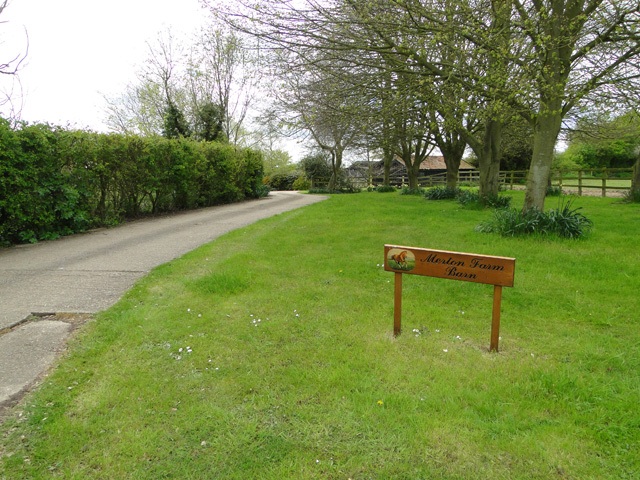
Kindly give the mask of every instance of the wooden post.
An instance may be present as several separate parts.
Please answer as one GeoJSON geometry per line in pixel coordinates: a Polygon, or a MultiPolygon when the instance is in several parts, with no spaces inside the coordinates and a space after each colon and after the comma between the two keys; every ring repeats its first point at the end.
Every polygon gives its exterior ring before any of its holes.
{"type": "Polygon", "coordinates": [[[402,292],[402,273],[395,272],[395,286],[394,309],[394,338],[401,334],[401,314],[402,292]]]}
{"type": "Polygon", "coordinates": [[[495,285],[494,288],[493,308],[492,319],[491,334],[490,347],[490,351],[494,351],[498,352],[499,339],[500,317],[501,306],[502,286],[498,285],[495,285]]]}
{"type": "Polygon", "coordinates": [[[607,174],[607,170],[608,169],[604,168],[602,174],[602,197],[606,197],[606,188],[607,174]]]}
{"type": "Polygon", "coordinates": [[[578,170],[578,195],[581,196],[582,196],[582,170],[578,170]]]}

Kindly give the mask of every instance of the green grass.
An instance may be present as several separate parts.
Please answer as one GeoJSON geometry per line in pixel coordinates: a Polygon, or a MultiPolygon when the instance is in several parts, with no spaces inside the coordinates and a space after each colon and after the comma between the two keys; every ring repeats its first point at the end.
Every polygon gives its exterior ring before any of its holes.
{"type": "MultiPolygon", "coordinates": [[[[600,198],[580,198],[575,202],[594,223],[593,231],[585,241],[505,238],[473,231],[492,212],[462,209],[455,201],[427,202],[421,197],[364,193],[336,196],[327,201],[281,215],[231,233],[150,273],[115,306],[81,329],[60,365],[5,423],[0,441],[0,478],[263,479],[626,479],[640,478],[640,333],[637,325],[640,207],[600,198]],[[515,287],[503,289],[500,353],[488,353],[493,287],[485,285],[409,275],[403,281],[403,335],[393,338],[393,273],[383,271],[384,243],[503,256],[516,258],[515,287]]],[[[523,192],[511,192],[514,207],[523,204],[523,192]]]]}

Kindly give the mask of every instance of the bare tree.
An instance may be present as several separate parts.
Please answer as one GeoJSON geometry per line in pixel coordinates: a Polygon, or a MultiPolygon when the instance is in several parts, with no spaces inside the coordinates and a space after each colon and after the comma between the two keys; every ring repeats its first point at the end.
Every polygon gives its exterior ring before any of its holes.
{"type": "MultiPolygon", "coordinates": [[[[22,106],[22,86],[18,75],[23,63],[28,56],[29,46],[29,37],[25,28],[25,44],[24,51],[11,56],[0,61],[0,75],[5,78],[0,89],[0,107],[5,111],[4,116],[14,121],[19,119],[22,106]]],[[[8,6],[8,0],[2,0],[0,3],[0,17],[8,6]]],[[[1,23],[7,23],[3,21],[1,23]]]]}

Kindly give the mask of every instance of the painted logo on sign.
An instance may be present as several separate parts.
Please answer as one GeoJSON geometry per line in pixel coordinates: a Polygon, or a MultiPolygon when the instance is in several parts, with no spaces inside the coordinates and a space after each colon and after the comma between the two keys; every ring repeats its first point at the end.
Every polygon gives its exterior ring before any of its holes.
{"type": "Polygon", "coordinates": [[[399,249],[390,249],[387,256],[387,263],[390,269],[399,270],[407,272],[412,271],[415,267],[415,257],[414,253],[409,250],[399,249]]]}

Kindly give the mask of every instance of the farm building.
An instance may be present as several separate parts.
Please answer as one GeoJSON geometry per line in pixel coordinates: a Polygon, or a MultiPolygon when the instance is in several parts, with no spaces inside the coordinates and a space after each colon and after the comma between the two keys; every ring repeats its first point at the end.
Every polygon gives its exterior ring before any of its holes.
{"type": "MultiPolygon", "coordinates": [[[[346,169],[350,177],[357,177],[368,176],[371,167],[371,176],[375,178],[384,176],[384,165],[382,160],[375,162],[366,162],[368,161],[355,162],[346,169]]],[[[446,165],[442,156],[429,156],[421,163],[418,176],[421,177],[446,173],[446,165]]],[[[402,159],[396,156],[391,166],[390,173],[390,177],[401,177],[407,175],[407,169],[402,159]]],[[[473,166],[462,159],[459,171],[460,173],[471,172],[477,170],[473,166]]]]}

